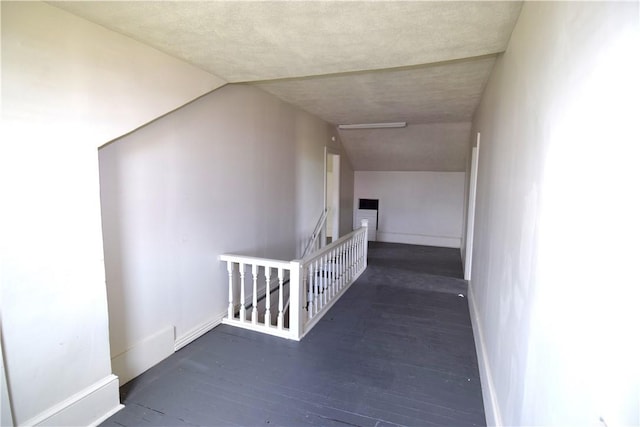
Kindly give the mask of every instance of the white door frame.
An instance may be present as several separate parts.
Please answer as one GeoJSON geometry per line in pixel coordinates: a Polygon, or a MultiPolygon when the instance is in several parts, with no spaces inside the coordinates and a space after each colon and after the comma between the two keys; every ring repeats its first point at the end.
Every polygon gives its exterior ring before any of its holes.
{"type": "Polygon", "coordinates": [[[467,218],[467,226],[465,244],[466,247],[465,252],[464,277],[465,280],[470,280],[471,276],[472,259],[475,213],[477,184],[478,166],[478,161],[480,142],[480,134],[478,131],[477,135],[476,146],[472,148],[469,191],[467,218]]]}

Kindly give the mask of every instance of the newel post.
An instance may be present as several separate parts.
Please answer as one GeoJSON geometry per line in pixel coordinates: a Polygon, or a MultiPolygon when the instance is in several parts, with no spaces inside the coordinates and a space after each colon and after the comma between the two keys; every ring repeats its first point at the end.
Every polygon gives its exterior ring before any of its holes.
{"type": "Polygon", "coordinates": [[[299,260],[290,261],[290,294],[289,317],[289,328],[293,340],[300,340],[303,332],[303,323],[304,319],[301,295],[303,275],[302,269],[304,264],[299,260]]]}
{"type": "Polygon", "coordinates": [[[365,228],[364,239],[363,256],[363,270],[366,269],[367,265],[368,247],[368,219],[364,218],[362,219],[361,220],[361,227],[365,228]]]}

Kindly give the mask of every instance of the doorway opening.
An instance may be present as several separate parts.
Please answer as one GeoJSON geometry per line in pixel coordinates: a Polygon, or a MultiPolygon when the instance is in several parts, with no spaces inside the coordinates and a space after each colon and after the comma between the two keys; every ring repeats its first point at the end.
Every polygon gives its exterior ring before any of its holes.
{"type": "Polygon", "coordinates": [[[331,243],[339,238],[340,195],[340,155],[331,152],[325,149],[325,201],[324,206],[327,212],[326,225],[326,243],[331,243]]]}

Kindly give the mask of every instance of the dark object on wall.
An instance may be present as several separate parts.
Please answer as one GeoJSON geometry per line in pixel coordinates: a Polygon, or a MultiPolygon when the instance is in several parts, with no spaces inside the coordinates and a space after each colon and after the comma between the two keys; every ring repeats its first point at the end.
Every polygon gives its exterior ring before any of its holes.
{"type": "Polygon", "coordinates": [[[363,209],[378,210],[379,203],[379,199],[359,199],[359,209],[363,209]]]}

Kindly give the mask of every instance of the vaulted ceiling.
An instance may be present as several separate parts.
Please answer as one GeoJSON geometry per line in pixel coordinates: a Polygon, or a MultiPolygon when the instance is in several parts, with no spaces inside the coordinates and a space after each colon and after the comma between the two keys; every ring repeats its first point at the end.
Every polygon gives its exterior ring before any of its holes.
{"type": "Polygon", "coordinates": [[[340,131],[341,138],[355,170],[464,170],[469,136],[468,124],[477,106],[497,54],[504,51],[520,11],[521,2],[406,2],[402,1],[358,2],[318,1],[313,2],[177,1],[84,2],[52,2],[56,6],[189,62],[232,83],[251,83],[334,124],[407,121],[406,129],[356,130],[340,131]]]}

